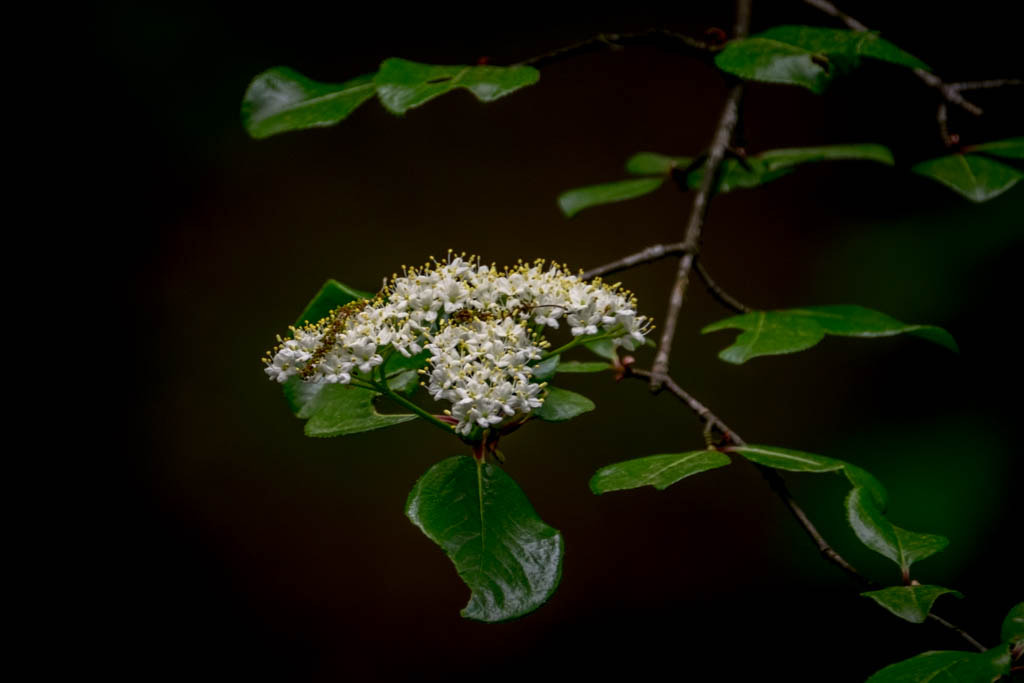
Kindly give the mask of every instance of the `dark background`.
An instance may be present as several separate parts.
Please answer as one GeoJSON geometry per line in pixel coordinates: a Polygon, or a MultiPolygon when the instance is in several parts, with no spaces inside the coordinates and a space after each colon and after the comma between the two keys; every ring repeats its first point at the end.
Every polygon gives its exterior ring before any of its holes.
{"type": "MultiPolygon", "coordinates": [[[[700,447],[698,422],[668,396],[652,398],[640,382],[616,385],[605,376],[568,376],[562,384],[594,398],[599,409],[564,425],[533,424],[505,442],[508,468],[545,520],[563,532],[567,546],[562,586],[548,605],[518,622],[487,626],[458,617],[468,595],[445,556],[402,516],[403,501],[416,478],[434,462],[460,452],[456,444],[421,423],[335,440],[307,439],[257,360],[327,277],[374,291],[384,275],[454,247],[500,263],[546,256],[584,269],[653,243],[679,240],[690,199],[667,187],[654,196],[562,218],[554,200],[564,189],[623,177],[622,163],[637,150],[696,155],[709,140],[727,85],[701,60],[640,47],[598,53],[547,67],[539,84],[488,106],[459,91],[396,119],[371,100],[338,127],[251,141],[239,125],[238,104],[251,77],[281,63],[322,81],[346,81],[393,55],[431,63],[512,62],[595,34],[663,26],[697,35],[710,25],[729,29],[732,3],[681,3],[667,12],[636,3],[615,12],[548,5],[433,6],[409,12],[394,4],[184,4],[104,5],[90,24],[106,77],[94,85],[122,94],[96,145],[115,143],[115,181],[104,185],[112,219],[90,239],[123,255],[99,264],[118,310],[135,324],[119,386],[121,438],[108,450],[109,490],[92,502],[102,516],[88,561],[100,578],[90,594],[104,620],[92,658],[112,675],[144,681],[166,677],[291,680],[509,679],[526,675],[744,680],[775,674],[789,680],[861,680],[881,666],[928,649],[962,649],[966,644],[938,626],[904,623],[875,606],[818,554],[751,466],[740,461],[659,492],[649,489],[594,497],[585,486],[594,470],[615,460],[700,447]]],[[[715,358],[730,334],[699,335],[700,327],[727,315],[696,285],[687,299],[673,355],[673,375],[749,440],[849,459],[876,474],[892,492],[890,518],[903,527],[949,536],[949,550],[914,567],[918,580],[960,589],[967,599],[941,598],[938,610],[992,645],[1007,609],[1024,596],[1012,553],[1020,518],[1020,464],[1013,442],[1021,401],[1009,378],[1020,371],[1016,321],[1024,191],[1020,187],[980,206],[907,171],[918,160],[941,154],[934,95],[903,69],[870,62],[821,97],[797,88],[752,85],[746,103],[744,131],[750,149],[849,142],[880,142],[894,150],[897,169],[854,163],[811,166],[765,187],[726,195],[713,202],[703,262],[732,293],[756,308],[856,302],[904,320],[944,325],[960,341],[960,356],[909,336],[871,341],[830,338],[811,351],[731,366],[715,358]]],[[[951,80],[1020,76],[1019,27],[998,2],[976,2],[946,14],[930,3],[858,2],[845,8],[951,80]]],[[[859,544],[841,518],[845,484],[837,476],[791,476],[791,488],[840,551],[881,582],[898,583],[897,569],[859,544]]],[[[974,99],[990,111],[980,122],[953,110],[952,126],[969,143],[1020,135],[1021,93],[979,92],[974,99]]],[[[670,260],[621,275],[648,314],[661,319],[675,264],[670,260]]],[[[754,3],[754,31],[780,23],[837,24],[801,3],[754,3]]]]}

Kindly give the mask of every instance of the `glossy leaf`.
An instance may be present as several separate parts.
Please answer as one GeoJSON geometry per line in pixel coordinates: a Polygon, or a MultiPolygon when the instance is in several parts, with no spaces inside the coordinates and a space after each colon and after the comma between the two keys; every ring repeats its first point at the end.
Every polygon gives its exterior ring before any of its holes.
{"type": "Polygon", "coordinates": [[[952,594],[959,598],[964,597],[958,591],[937,586],[921,585],[899,586],[861,593],[864,597],[869,597],[894,615],[912,623],[923,623],[926,619],[935,600],[940,596],[946,594],[952,594]]]}
{"type": "MultiPolygon", "coordinates": [[[[735,159],[726,159],[721,165],[716,192],[724,193],[739,189],[748,189],[767,183],[789,174],[794,169],[782,167],[774,169],[769,169],[765,162],[755,156],[746,159],[744,164],[735,159]]],[[[687,184],[690,189],[698,189],[703,182],[704,167],[690,172],[687,176],[687,184]]]]}
{"type": "Polygon", "coordinates": [[[390,389],[395,392],[406,395],[410,395],[416,391],[420,385],[420,375],[416,370],[408,369],[399,372],[389,377],[387,382],[390,389]]]}
{"type": "Polygon", "coordinates": [[[374,79],[378,96],[383,106],[393,113],[401,114],[434,98],[459,88],[468,90],[481,102],[490,102],[537,82],[540,76],[537,70],[528,66],[505,67],[453,65],[449,66],[424,64],[397,58],[384,60],[374,79]]]}
{"type": "Polygon", "coordinates": [[[836,74],[855,65],[860,57],[868,57],[909,67],[928,69],[924,63],[881,38],[876,33],[803,26],[779,26],[747,38],[730,41],[716,57],[715,62],[720,69],[745,79],[802,86],[816,93],[822,93],[836,74]]]}
{"type": "Polygon", "coordinates": [[[618,360],[615,346],[611,339],[603,339],[584,343],[584,347],[599,357],[604,358],[614,363],[618,360]]]}
{"type": "Polygon", "coordinates": [[[840,472],[845,475],[852,486],[863,488],[871,494],[880,509],[884,511],[887,501],[887,492],[880,482],[871,474],[859,467],[847,462],[810,453],[771,446],[749,444],[742,446],[734,446],[726,449],[730,452],[738,453],[748,460],[763,466],[786,471],[812,473],[840,472]]]}
{"type": "Polygon", "coordinates": [[[1008,647],[1004,645],[981,653],[958,651],[933,651],[924,653],[887,667],[877,672],[868,679],[866,683],[990,683],[999,677],[1010,673],[1011,659],[1008,647]]]}
{"type": "Polygon", "coordinates": [[[674,168],[686,169],[694,160],[689,157],[673,157],[651,152],[640,152],[629,158],[626,163],[626,171],[633,175],[669,175],[674,168]]]}
{"type": "Polygon", "coordinates": [[[498,467],[463,456],[455,456],[434,465],[416,482],[406,502],[406,516],[444,550],[471,591],[470,601],[462,611],[463,617],[488,622],[498,622],[522,616],[538,608],[552,595],[560,580],[564,548],[561,534],[540,519],[525,495],[512,479],[498,467]]]}
{"type": "Polygon", "coordinates": [[[344,385],[306,382],[294,377],[284,383],[283,388],[289,404],[299,418],[306,419],[305,432],[308,437],[330,437],[348,435],[388,427],[415,419],[415,414],[379,414],[373,404],[375,393],[365,389],[344,385]]]}
{"type": "Polygon", "coordinates": [[[610,363],[597,361],[591,362],[569,361],[558,364],[557,373],[593,373],[605,371],[613,369],[613,367],[610,363]]]}
{"type": "Polygon", "coordinates": [[[723,453],[712,450],[704,450],[675,454],[655,455],[617,463],[602,468],[590,479],[590,488],[594,493],[599,495],[610,491],[632,489],[650,485],[661,491],[686,477],[730,464],[730,459],[723,453]]]}
{"type": "Polygon", "coordinates": [[[1010,166],[979,155],[954,154],[922,162],[912,167],[912,171],[942,183],[973,202],[984,202],[999,196],[1011,188],[1024,177],[1024,173],[1010,166]]]}
{"type": "Polygon", "coordinates": [[[283,132],[333,125],[345,118],[360,105],[375,94],[375,87],[372,74],[364,75],[340,84],[322,83],[310,79],[286,67],[276,67],[260,74],[252,81],[243,98],[242,109],[243,124],[250,135],[255,138],[263,138],[283,132]]]}
{"type": "Polygon", "coordinates": [[[705,327],[701,332],[706,333],[726,329],[743,329],[734,344],[721,352],[718,356],[725,361],[740,364],[759,356],[791,353],[812,347],[822,340],[826,334],[866,338],[891,336],[906,333],[924,338],[956,352],[957,346],[951,335],[941,328],[927,325],[908,325],[879,312],[857,306],[845,305],[834,305],[772,311],[758,311],[731,317],[705,327]]]}
{"type": "Polygon", "coordinates": [[[596,406],[591,400],[577,393],[555,387],[549,386],[547,390],[547,395],[541,407],[535,410],[533,414],[539,419],[550,422],[559,422],[568,420],[593,410],[596,406]]]}
{"type": "Polygon", "coordinates": [[[532,366],[532,381],[537,382],[547,381],[553,377],[560,366],[560,356],[556,355],[539,362],[532,366]]]}
{"type": "Polygon", "coordinates": [[[295,326],[301,326],[307,322],[314,323],[328,316],[333,309],[356,300],[372,298],[373,294],[354,289],[333,279],[328,279],[295,321],[295,326]]]}
{"type": "Polygon", "coordinates": [[[997,141],[973,145],[963,149],[967,152],[983,152],[989,155],[1012,159],[1024,159],[1024,137],[1018,137],[997,141]]]}
{"type": "Polygon", "coordinates": [[[665,178],[640,178],[619,181],[579,188],[562,193],[558,198],[558,204],[564,215],[571,218],[583,210],[592,207],[636,198],[650,193],[660,188],[665,178]]]}
{"type": "Polygon", "coordinates": [[[1024,601],[1014,606],[1007,615],[1002,625],[1001,632],[1001,638],[1004,642],[1013,643],[1020,641],[1024,641],[1024,601]]]}
{"type": "Polygon", "coordinates": [[[938,535],[917,533],[903,529],[894,525],[886,519],[876,499],[865,488],[854,488],[846,498],[847,518],[856,535],[866,546],[888,558],[900,566],[904,576],[908,576],[910,566],[915,562],[926,558],[944,549],[948,544],[948,539],[938,535]]]}
{"type": "Polygon", "coordinates": [[[769,170],[775,170],[808,163],[844,160],[853,160],[870,161],[892,166],[894,161],[891,151],[885,146],[872,143],[861,143],[798,148],[783,148],[765,151],[756,156],[763,161],[769,170]]]}

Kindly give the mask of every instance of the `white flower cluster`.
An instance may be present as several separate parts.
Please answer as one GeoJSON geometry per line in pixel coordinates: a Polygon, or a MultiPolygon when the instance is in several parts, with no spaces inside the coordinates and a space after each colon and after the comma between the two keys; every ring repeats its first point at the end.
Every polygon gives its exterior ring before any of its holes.
{"type": "Polygon", "coordinates": [[[458,421],[456,430],[466,435],[476,426],[486,428],[528,413],[542,404],[543,385],[531,383],[532,369],[527,363],[542,358],[542,349],[549,345],[541,336],[545,328],[558,328],[564,319],[573,337],[607,334],[614,344],[631,350],[644,341],[651,324],[636,312],[635,299],[615,285],[584,281],[560,266],[539,261],[502,270],[480,264],[476,257],[449,257],[447,261],[405,270],[402,276],[395,275],[373,300],[353,302],[334,311],[329,317],[297,329],[265,358],[268,377],[281,383],[296,375],[313,382],[350,383],[354,374],[373,382],[372,371],[394,350],[408,358],[426,349],[430,352],[427,389],[435,399],[452,402],[451,416],[458,421]]]}

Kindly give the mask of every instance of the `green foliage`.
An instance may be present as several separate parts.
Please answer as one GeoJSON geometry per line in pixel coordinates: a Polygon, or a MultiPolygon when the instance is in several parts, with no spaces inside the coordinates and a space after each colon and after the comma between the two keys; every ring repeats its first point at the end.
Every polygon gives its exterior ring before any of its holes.
{"type": "Polygon", "coordinates": [[[932,681],[946,683],[989,683],[999,677],[1009,673],[1011,664],[1010,654],[1007,646],[1003,645],[981,653],[957,651],[937,651],[927,652],[887,667],[877,672],[868,679],[867,683],[922,683],[932,681]]]}
{"type": "Polygon", "coordinates": [[[760,356],[792,353],[812,347],[822,340],[826,334],[865,338],[884,337],[907,333],[924,338],[956,352],[957,346],[951,335],[941,328],[928,325],[908,325],[879,312],[853,305],[830,305],[772,311],[757,311],[728,318],[704,327],[702,333],[731,329],[743,330],[734,344],[723,350],[718,357],[730,363],[740,364],[760,356]]]}
{"type": "Polygon", "coordinates": [[[590,207],[622,201],[646,195],[660,188],[664,181],[664,178],[645,178],[618,181],[570,190],[561,194],[558,198],[559,207],[566,216],[571,218],[583,210],[590,207]]]}
{"type": "Polygon", "coordinates": [[[1024,641],[1024,601],[1014,606],[1007,615],[1002,625],[1001,632],[1001,638],[1004,642],[1013,643],[1024,641]]]}
{"type": "Polygon", "coordinates": [[[599,495],[610,491],[632,489],[649,485],[661,490],[691,475],[730,464],[729,458],[721,452],[712,450],[704,450],[675,454],[655,455],[616,463],[602,468],[590,479],[590,488],[594,493],[599,495]]]}
{"type": "Polygon", "coordinates": [[[338,384],[308,383],[293,377],[283,384],[285,396],[297,417],[306,419],[305,434],[312,437],[330,437],[348,435],[388,427],[415,419],[415,414],[379,414],[373,404],[373,398],[379,394],[366,389],[338,384]]]}
{"type": "Polygon", "coordinates": [[[549,385],[547,389],[548,393],[542,405],[532,413],[535,417],[548,422],[560,422],[568,420],[593,410],[596,406],[591,400],[577,393],[555,387],[549,385]]]}
{"type": "MultiPolygon", "coordinates": [[[[861,160],[893,165],[893,157],[888,148],[877,144],[864,143],[800,148],[787,148],[771,150],[743,159],[728,158],[723,161],[716,191],[720,193],[762,185],[788,174],[798,166],[809,163],[840,160],[861,160]]],[[[627,173],[642,177],[569,190],[558,197],[559,206],[566,217],[572,217],[584,209],[643,196],[652,193],[663,185],[665,179],[674,173],[686,171],[685,181],[688,188],[695,189],[700,186],[704,173],[703,162],[689,157],[674,157],[651,152],[641,152],[630,157],[625,164],[627,173]]]]}
{"type": "Polygon", "coordinates": [[[556,373],[591,373],[600,372],[612,369],[612,365],[605,362],[593,362],[567,361],[558,365],[556,373]]]}
{"type": "Polygon", "coordinates": [[[926,619],[935,600],[940,596],[946,594],[952,594],[960,598],[964,597],[958,591],[937,586],[921,585],[899,586],[861,593],[873,600],[896,616],[912,623],[923,623],[926,619]]]}
{"type": "MultiPolygon", "coordinates": [[[[942,183],[973,202],[984,202],[999,196],[1011,188],[1024,177],[1024,173],[1010,166],[977,154],[954,154],[918,163],[910,169],[919,174],[942,183]]],[[[1019,145],[1015,147],[1011,145],[997,150],[1007,156],[1019,152],[1019,145]]],[[[993,153],[991,147],[986,152],[993,153]]]]}
{"type": "Polygon", "coordinates": [[[332,310],[356,300],[372,298],[373,294],[354,289],[333,279],[329,279],[325,283],[304,309],[295,322],[295,326],[301,326],[306,323],[314,323],[328,316],[332,310]]]}
{"type": "Polygon", "coordinates": [[[928,69],[927,65],[872,32],[843,30],[804,26],[778,26],[748,38],[733,40],[716,56],[715,63],[723,71],[748,80],[803,86],[818,94],[823,93],[835,76],[857,66],[860,57],[872,58],[911,68],[928,69]]]}
{"type": "Polygon", "coordinates": [[[563,542],[560,533],[541,520],[522,491],[509,476],[496,466],[464,456],[455,456],[432,466],[415,484],[406,502],[406,516],[444,550],[471,591],[470,601],[462,611],[464,617],[487,622],[499,622],[522,616],[536,609],[552,595],[561,577],[563,542]]]}
{"type": "Polygon", "coordinates": [[[1017,137],[1003,140],[973,145],[964,148],[964,152],[980,152],[988,155],[1001,157],[1011,159],[1024,159],[1024,137],[1017,137]]]}
{"type": "Polygon", "coordinates": [[[427,65],[396,58],[383,61],[377,73],[362,75],[340,84],[321,83],[308,78],[287,67],[275,67],[256,76],[245,93],[241,110],[243,125],[253,138],[264,138],[278,133],[337,124],[375,94],[385,108],[394,113],[401,114],[434,98],[459,88],[466,89],[482,102],[490,102],[536,82],[540,74],[532,67],[458,66],[427,65]]]}
{"type": "Polygon", "coordinates": [[[863,488],[853,488],[846,498],[847,518],[854,532],[864,545],[890,559],[900,567],[904,577],[909,576],[909,569],[914,562],[924,559],[944,549],[949,543],[948,539],[938,535],[917,533],[903,529],[894,525],[884,516],[882,507],[874,497],[863,488]]]}

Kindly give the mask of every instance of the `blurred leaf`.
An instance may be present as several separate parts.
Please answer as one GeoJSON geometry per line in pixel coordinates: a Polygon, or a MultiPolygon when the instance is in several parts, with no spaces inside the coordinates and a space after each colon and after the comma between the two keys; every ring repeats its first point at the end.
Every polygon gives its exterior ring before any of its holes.
{"type": "Polygon", "coordinates": [[[431,356],[430,351],[423,351],[418,354],[413,355],[407,358],[399,352],[395,352],[388,360],[386,366],[386,371],[389,376],[395,375],[398,372],[411,369],[416,370],[426,367],[431,356]]]}
{"type": "Polygon", "coordinates": [[[541,382],[546,381],[552,378],[559,367],[560,359],[560,355],[555,355],[538,363],[532,367],[533,374],[531,380],[535,382],[541,382]]]}
{"type": "Polygon", "coordinates": [[[716,57],[715,62],[720,69],[745,79],[802,86],[820,94],[836,74],[856,65],[859,57],[868,57],[913,68],[929,68],[924,63],[881,38],[876,33],[803,26],[779,26],[747,38],[730,41],[716,57]]]}
{"type": "Polygon", "coordinates": [[[333,279],[328,279],[319,291],[307,305],[295,322],[295,326],[301,326],[307,322],[315,323],[329,315],[331,311],[338,307],[356,300],[373,298],[373,294],[354,289],[333,279]]]}
{"type": "Polygon", "coordinates": [[[541,407],[536,409],[533,413],[539,419],[550,422],[557,422],[569,420],[595,408],[595,404],[589,399],[579,394],[556,387],[551,386],[547,388],[547,395],[541,407]]]}
{"type": "Polygon", "coordinates": [[[249,134],[255,138],[264,138],[282,132],[332,125],[342,120],[375,93],[372,74],[363,75],[341,84],[331,84],[314,81],[287,67],[276,67],[262,73],[255,77],[245,93],[242,104],[242,122],[249,134]]]}
{"type": "Polygon", "coordinates": [[[673,157],[651,152],[640,152],[629,158],[626,163],[626,171],[633,175],[669,175],[674,168],[686,169],[693,161],[691,157],[673,157]]]}
{"type": "Polygon", "coordinates": [[[813,473],[842,472],[853,486],[864,488],[872,495],[880,509],[884,510],[887,503],[887,492],[880,482],[871,474],[859,467],[847,462],[810,453],[770,446],[749,444],[742,446],[733,446],[726,450],[737,453],[749,460],[763,466],[786,471],[813,473]]]}
{"type": "Polygon", "coordinates": [[[957,591],[937,586],[920,585],[900,586],[865,592],[861,594],[872,599],[881,606],[897,616],[912,623],[923,623],[926,619],[935,600],[940,596],[946,594],[952,594],[959,598],[964,596],[957,591]]]}
{"type": "Polygon", "coordinates": [[[293,377],[284,383],[285,395],[297,416],[308,420],[305,426],[305,435],[313,437],[330,437],[348,435],[387,427],[416,419],[414,414],[379,414],[373,404],[375,393],[365,389],[340,384],[308,383],[293,377]]]}
{"type": "Polygon", "coordinates": [[[486,622],[498,622],[522,616],[534,610],[549,599],[560,581],[564,547],[560,533],[541,520],[522,491],[511,478],[496,466],[464,456],[455,456],[434,465],[416,482],[406,502],[406,516],[444,550],[471,591],[470,601],[462,611],[463,617],[486,622]]]}
{"type": "Polygon", "coordinates": [[[872,161],[892,166],[894,161],[891,151],[883,145],[871,143],[861,143],[798,148],[784,148],[765,151],[756,156],[764,162],[768,170],[776,170],[780,168],[786,168],[805,163],[840,160],[855,160],[872,161]]]}
{"type": "MultiPolygon", "coordinates": [[[[779,168],[770,170],[762,160],[755,157],[748,157],[745,165],[734,159],[727,159],[722,162],[716,191],[720,193],[730,192],[736,189],[749,189],[773,181],[792,172],[792,168],[779,168]]],[[[690,189],[697,189],[702,184],[705,170],[703,167],[693,171],[687,175],[687,184],[690,189]]]]}
{"type": "Polygon", "coordinates": [[[594,493],[599,495],[610,491],[632,489],[649,485],[661,490],[691,475],[730,464],[730,459],[723,453],[712,450],[704,450],[677,454],[655,455],[617,463],[602,468],[590,479],[590,488],[594,493]]]}
{"type": "Polygon", "coordinates": [[[1014,606],[1007,615],[1002,625],[1001,632],[1001,639],[1005,642],[1014,643],[1024,640],[1024,601],[1014,606]]]}
{"type": "Polygon", "coordinates": [[[898,663],[888,666],[877,672],[868,679],[867,683],[916,683],[920,682],[951,683],[989,683],[1002,675],[1009,674],[1011,663],[1008,647],[1004,645],[981,653],[957,651],[933,651],[924,653],[898,663]]]}
{"type": "Polygon", "coordinates": [[[759,356],[790,353],[810,348],[823,339],[826,334],[867,338],[891,336],[906,333],[924,338],[956,352],[957,346],[950,334],[941,328],[927,325],[907,325],[882,313],[858,306],[846,305],[833,305],[771,311],[758,311],[731,317],[705,327],[701,332],[706,333],[726,329],[744,329],[734,344],[721,352],[718,356],[725,361],[740,364],[759,356]]]}
{"type": "Polygon", "coordinates": [[[650,193],[660,188],[664,181],[664,178],[643,178],[624,180],[574,189],[563,193],[558,198],[558,204],[564,215],[570,218],[585,209],[600,205],[636,198],[650,193]]]}
{"type": "Polygon", "coordinates": [[[995,198],[1011,188],[1024,177],[1024,173],[1014,168],[983,156],[954,154],[922,162],[912,167],[912,171],[942,183],[972,201],[982,202],[995,198]]]}
{"type": "Polygon", "coordinates": [[[1024,159],[1024,137],[1017,137],[1008,139],[969,146],[964,148],[964,152],[983,152],[990,155],[1013,159],[1024,159]]]}
{"type": "Polygon", "coordinates": [[[916,561],[924,559],[944,549],[948,544],[948,539],[942,536],[913,532],[895,526],[885,518],[876,499],[865,488],[854,488],[847,497],[847,518],[856,535],[866,546],[888,558],[899,565],[905,577],[909,575],[909,568],[916,561]]]}
{"type": "Polygon", "coordinates": [[[384,61],[374,79],[376,85],[378,97],[385,108],[396,114],[404,114],[407,110],[419,106],[436,97],[458,88],[469,90],[481,102],[490,102],[537,82],[539,78],[539,71],[529,66],[506,67],[453,65],[449,66],[423,64],[398,58],[391,58],[384,61]]]}
{"type": "Polygon", "coordinates": [[[389,377],[387,381],[389,388],[394,392],[406,395],[410,395],[415,392],[419,385],[420,374],[415,370],[414,369],[403,370],[389,377]]]}
{"type": "Polygon", "coordinates": [[[604,362],[591,362],[567,361],[558,365],[557,369],[557,373],[594,373],[614,369],[611,364],[604,362]]]}

